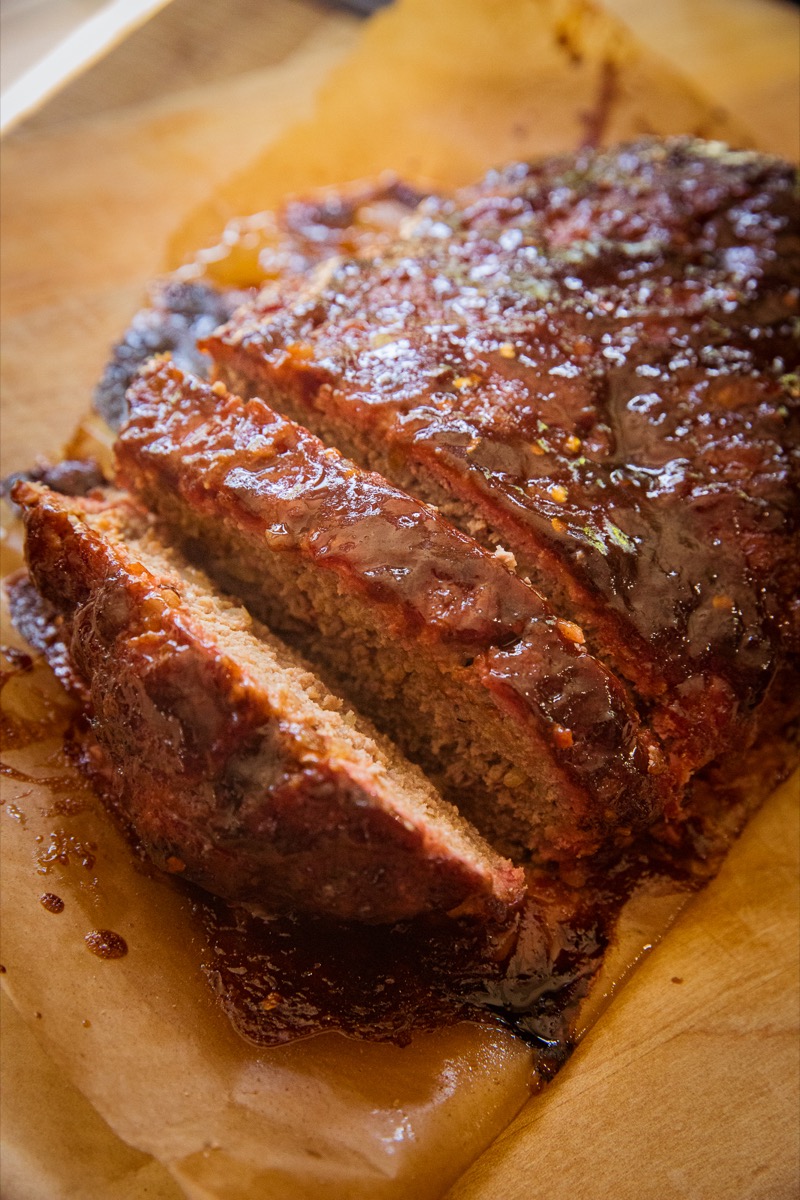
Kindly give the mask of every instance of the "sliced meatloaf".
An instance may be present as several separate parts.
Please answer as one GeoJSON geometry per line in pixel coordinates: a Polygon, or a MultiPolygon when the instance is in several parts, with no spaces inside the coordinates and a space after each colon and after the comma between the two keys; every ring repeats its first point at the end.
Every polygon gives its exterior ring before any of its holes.
{"type": "Polygon", "coordinates": [[[258,395],[352,457],[428,501],[487,546],[503,545],[513,551],[519,570],[592,635],[593,649],[631,681],[641,708],[686,775],[747,736],[778,665],[800,642],[798,514],[798,290],[800,247],[794,169],[774,159],[687,138],[509,166],[449,199],[428,198],[392,245],[328,263],[300,287],[296,278],[266,290],[203,344],[229,387],[245,396],[258,395]]]}
{"type": "Polygon", "coordinates": [[[73,668],[89,690],[94,731],[113,768],[114,786],[140,840],[154,862],[230,899],[372,922],[393,922],[432,910],[460,909],[499,919],[522,899],[523,874],[491,850],[413,767],[313,675],[306,664],[163,543],[147,515],[122,496],[68,500],[41,486],[20,481],[13,497],[24,509],[28,568],[38,592],[61,616],[60,636],[73,668]]]}
{"type": "Polygon", "coordinates": [[[533,852],[540,857],[572,858],[624,840],[676,803],[675,781],[656,740],[642,725],[620,682],[587,651],[581,628],[559,618],[529,585],[430,508],[381,478],[363,470],[257,399],[244,405],[222,387],[185,377],[172,363],[153,362],[128,393],[131,416],[115,447],[121,480],[168,523],[192,556],[271,627],[293,637],[315,664],[341,687],[433,777],[475,825],[509,853],[533,852]]]}

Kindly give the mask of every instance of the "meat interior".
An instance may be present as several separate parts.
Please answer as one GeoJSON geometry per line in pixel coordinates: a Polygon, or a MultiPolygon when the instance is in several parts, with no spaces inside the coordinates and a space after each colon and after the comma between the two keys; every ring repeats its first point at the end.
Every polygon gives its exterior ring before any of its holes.
{"type": "Polygon", "coordinates": [[[222,389],[187,379],[169,363],[149,368],[129,394],[131,417],[117,444],[117,463],[126,482],[176,530],[195,557],[263,619],[289,636],[436,780],[485,835],[511,852],[573,858],[628,836],[667,803],[674,787],[658,747],[643,729],[617,680],[586,651],[581,629],[558,618],[535,591],[429,508],[375,475],[368,474],[259,402],[244,405],[222,389]]]}

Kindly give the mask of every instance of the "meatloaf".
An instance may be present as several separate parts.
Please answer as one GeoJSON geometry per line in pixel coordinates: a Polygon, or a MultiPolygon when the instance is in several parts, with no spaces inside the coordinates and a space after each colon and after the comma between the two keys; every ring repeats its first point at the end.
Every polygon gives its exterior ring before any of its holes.
{"type": "Polygon", "coordinates": [[[127,395],[131,415],[115,446],[121,479],[179,535],[190,554],[272,628],[294,638],[311,660],[426,769],[472,822],[506,852],[570,860],[624,841],[670,807],[677,791],[658,741],[643,727],[620,682],[588,652],[581,628],[558,617],[531,586],[427,506],[375,474],[366,472],[257,399],[244,404],[222,387],[187,378],[167,360],[151,364],[127,395]]]}
{"type": "Polygon", "coordinates": [[[307,665],[164,544],[147,515],[121,495],[68,500],[40,485],[19,482],[13,499],[24,508],[27,565],[38,592],[61,617],[59,639],[88,695],[95,732],[113,770],[114,787],[139,839],[155,863],[227,898],[259,903],[271,911],[288,908],[371,922],[394,922],[431,910],[458,910],[500,920],[522,899],[523,873],[492,851],[440,796],[426,779],[312,674],[307,665]]]}
{"type": "Polygon", "coordinates": [[[489,549],[501,544],[556,608],[585,629],[595,652],[630,682],[638,706],[683,780],[730,746],[747,742],[776,670],[799,649],[798,460],[798,291],[800,244],[794,170],[773,158],[686,138],[589,151],[537,164],[515,164],[448,198],[427,198],[392,242],[270,286],[202,344],[215,360],[217,376],[245,397],[259,396],[359,462],[429,502],[489,549]]]}

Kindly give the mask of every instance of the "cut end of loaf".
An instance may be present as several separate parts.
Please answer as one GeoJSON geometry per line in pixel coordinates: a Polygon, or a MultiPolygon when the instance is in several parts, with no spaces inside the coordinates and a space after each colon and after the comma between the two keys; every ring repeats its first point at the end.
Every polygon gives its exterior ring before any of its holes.
{"type": "Polygon", "coordinates": [[[67,500],[37,485],[19,483],[13,498],[25,511],[29,568],[40,594],[61,613],[63,636],[76,669],[90,687],[96,735],[117,769],[132,822],[156,863],[182,862],[185,876],[228,898],[373,922],[398,921],[430,911],[466,910],[488,919],[503,919],[522,900],[523,874],[489,848],[413,767],[317,679],[309,667],[163,542],[146,513],[120,495],[87,501],[67,500]]]}

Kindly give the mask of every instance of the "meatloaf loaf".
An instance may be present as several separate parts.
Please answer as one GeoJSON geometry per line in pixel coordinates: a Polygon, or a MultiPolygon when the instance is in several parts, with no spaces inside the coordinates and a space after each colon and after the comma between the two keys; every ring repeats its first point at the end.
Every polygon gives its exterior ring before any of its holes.
{"type": "Polygon", "coordinates": [[[798,289],[800,249],[794,170],[778,160],[691,139],[674,139],[511,166],[448,198],[423,200],[390,245],[329,261],[320,269],[267,288],[203,343],[230,389],[265,400],[350,456],[432,504],[487,548],[502,544],[555,607],[586,629],[594,651],[631,683],[638,705],[685,779],[727,747],[747,741],[777,667],[798,651],[800,559],[797,541],[798,445],[798,289]]]}
{"type": "MultiPolygon", "coordinates": [[[[653,821],[680,822],[693,813],[690,779],[708,763],[786,723],[796,699],[800,642],[798,285],[800,254],[794,172],[775,159],[683,137],[509,167],[451,196],[421,196],[395,183],[344,190],[258,218],[258,258],[220,281],[246,292],[170,283],[117,354],[117,373],[97,404],[118,425],[129,408],[120,390],[149,350],[169,346],[193,370],[212,368],[213,387],[194,381],[164,362],[148,368],[129,394],[134,413],[116,448],[122,474],[197,562],[303,648],[404,744],[502,851],[564,862],[621,844],[653,821]]],[[[130,515],[103,525],[89,501],[68,518],[125,560],[116,587],[129,596],[145,550],[184,578],[197,578],[130,515]]],[[[463,899],[487,907],[512,905],[519,879],[484,846],[463,899]]],[[[391,904],[374,880],[344,904],[294,879],[281,902],[387,918],[391,904]]],[[[87,668],[110,745],[125,737],[122,710],[105,701],[97,649],[87,668]]],[[[181,630],[217,608],[206,582],[182,589],[181,630]]],[[[40,584],[62,608],[70,648],[82,607],[59,595],[58,572],[76,569],[62,560],[40,584]]],[[[215,812],[221,765],[212,755],[189,781],[215,812]]],[[[412,819],[414,871],[429,861],[423,848],[440,820],[412,819]]],[[[167,603],[146,631],[177,647],[167,603]]],[[[418,901],[444,878],[433,872],[406,907],[444,907],[452,897],[418,901]]],[[[247,829],[230,868],[264,854],[247,829]]],[[[451,843],[446,878],[472,860],[451,843]]],[[[274,841],[296,828],[283,812],[267,832],[274,841]]],[[[179,814],[188,796],[176,768],[170,781],[179,814]]],[[[338,843],[323,810],[320,852],[338,843]]],[[[224,681],[212,693],[224,709],[232,703],[224,681]]],[[[226,637],[222,660],[244,670],[226,637]]],[[[120,653],[140,636],[120,626],[120,653]]],[[[152,737],[145,747],[157,763],[161,744],[152,737]]],[[[99,599],[92,609],[98,629],[106,618],[99,599]]],[[[325,751],[336,770],[347,755],[325,751]]]]}
{"type": "Polygon", "coordinates": [[[522,900],[524,875],[487,846],[440,796],[426,779],[312,674],[306,664],[163,544],[147,515],[123,496],[69,500],[40,485],[19,482],[13,496],[25,511],[27,565],[38,592],[61,615],[60,637],[72,667],[87,688],[96,736],[112,765],[115,790],[139,838],[153,861],[227,898],[255,902],[271,911],[289,908],[372,922],[394,922],[431,910],[460,910],[500,920],[522,900]]]}

